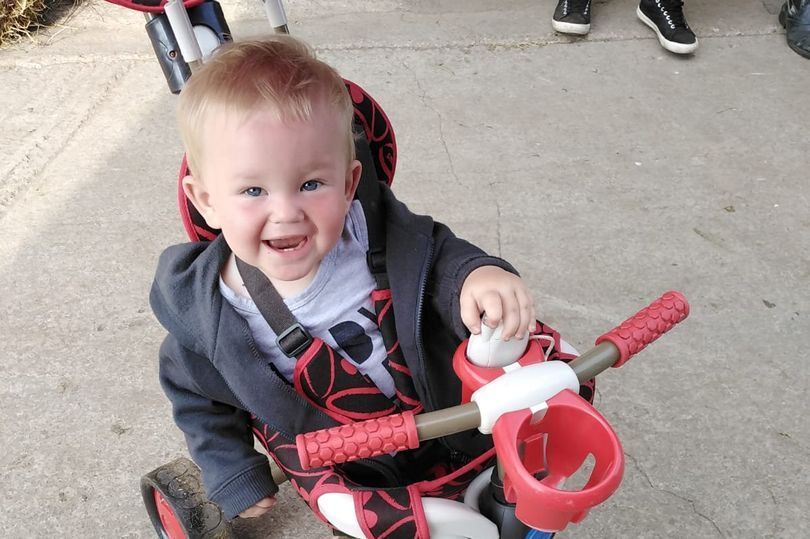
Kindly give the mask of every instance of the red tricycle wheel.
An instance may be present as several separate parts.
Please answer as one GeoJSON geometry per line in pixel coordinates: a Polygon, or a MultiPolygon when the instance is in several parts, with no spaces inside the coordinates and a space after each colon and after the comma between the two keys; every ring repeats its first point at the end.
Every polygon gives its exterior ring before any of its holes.
{"type": "Polygon", "coordinates": [[[218,506],[206,498],[202,485],[199,468],[187,458],[179,458],[152,471],[141,478],[141,490],[143,502],[158,537],[162,539],[231,539],[233,535],[230,524],[218,506]]]}
{"type": "Polygon", "coordinates": [[[162,532],[166,539],[187,539],[180,523],[170,505],[161,494],[159,491],[155,490],[153,492],[158,514],[163,528],[162,532]]]}

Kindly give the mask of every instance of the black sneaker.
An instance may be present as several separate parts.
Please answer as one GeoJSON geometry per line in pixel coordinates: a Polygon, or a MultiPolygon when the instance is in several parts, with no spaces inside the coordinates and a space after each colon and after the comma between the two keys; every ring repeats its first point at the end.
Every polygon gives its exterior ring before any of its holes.
{"type": "Polygon", "coordinates": [[[679,54],[688,54],[694,52],[698,46],[697,38],[687,24],[683,11],[683,0],[641,0],[637,10],[637,15],[639,19],[656,32],[659,41],[662,47],[671,52],[679,54]]]}
{"type": "Polygon", "coordinates": [[[810,58],[810,0],[787,0],[783,5],[779,15],[779,21],[786,30],[786,40],[791,49],[800,55],[806,58],[810,58]]]}
{"type": "Polygon", "coordinates": [[[569,34],[584,35],[588,33],[590,29],[590,16],[591,0],[559,0],[552,19],[552,26],[556,32],[569,34]]]}

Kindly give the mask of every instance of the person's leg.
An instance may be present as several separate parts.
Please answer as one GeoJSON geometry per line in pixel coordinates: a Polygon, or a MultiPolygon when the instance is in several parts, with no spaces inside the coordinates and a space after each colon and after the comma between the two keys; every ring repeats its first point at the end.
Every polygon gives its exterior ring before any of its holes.
{"type": "Polygon", "coordinates": [[[590,20],[591,0],[559,0],[552,19],[552,26],[555,31],[568,34],[583,35],[587,34],[590,29],[590,20]]]}
{"type": "Polygon", "coordinates": [[[683,0],[640,0],[636,13],[639,19],[655,32],[662,47],[671,52],[679,54],[688,54],[694,52],[697,48],[699,42],[687,23],[683,13],[683,0]]]}
{"type": "Polygon", "coordinates": [[[783,5],[779,17],[779,21],[786,30],[786,40],[790,48],[800,55],[806,58],[810,58],[810,0],[787,0],[783,5]]]}

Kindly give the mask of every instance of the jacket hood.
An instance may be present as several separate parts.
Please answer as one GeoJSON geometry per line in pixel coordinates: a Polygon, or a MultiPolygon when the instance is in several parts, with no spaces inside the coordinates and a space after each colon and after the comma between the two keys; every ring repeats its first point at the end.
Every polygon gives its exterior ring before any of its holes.
{"type": "Polygon", "coordinates": [[[166,330],[174,336],[182,346],[206,357],[211,357],[215,344],[216,337],[209,328],[217,327],[223,299],[219,291],[219,273],[230,254],[230,249],[222,236],[211,242],[198,242],[176,245],[168,248],[161,254],[150,294],[150,305],[156,317],[166,330]]]}

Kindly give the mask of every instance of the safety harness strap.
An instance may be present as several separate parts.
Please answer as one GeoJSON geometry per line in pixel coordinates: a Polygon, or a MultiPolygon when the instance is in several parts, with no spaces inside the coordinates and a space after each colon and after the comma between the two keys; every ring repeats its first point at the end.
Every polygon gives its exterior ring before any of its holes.
{"type": "Polygon", "coordinates": [[[356,125],[355,139],[356,155],[362,166],[361,178],[357,190],[357,197],[360,201],[364,212],[368,231],[369,249],[367,253],[367,264],[376,282],[378,289],[385,289],[389,288],[388,278],[386,270],[386,236],[385,217],[381,198],[379,181],[368,141],[364,134],[363,128],[356,125]]]}
{"type": "Polygon", "coordinates": [[[295,318],[278,292],[263,272],[257,268],[246,263],[237,257],[236,262],[238,270],[244,281],[245,286],[254,302],[262,315],[277,336],[276,344],[289,358],[296,358],[305,352],[312,342],[312,337],[295,318]]]}

